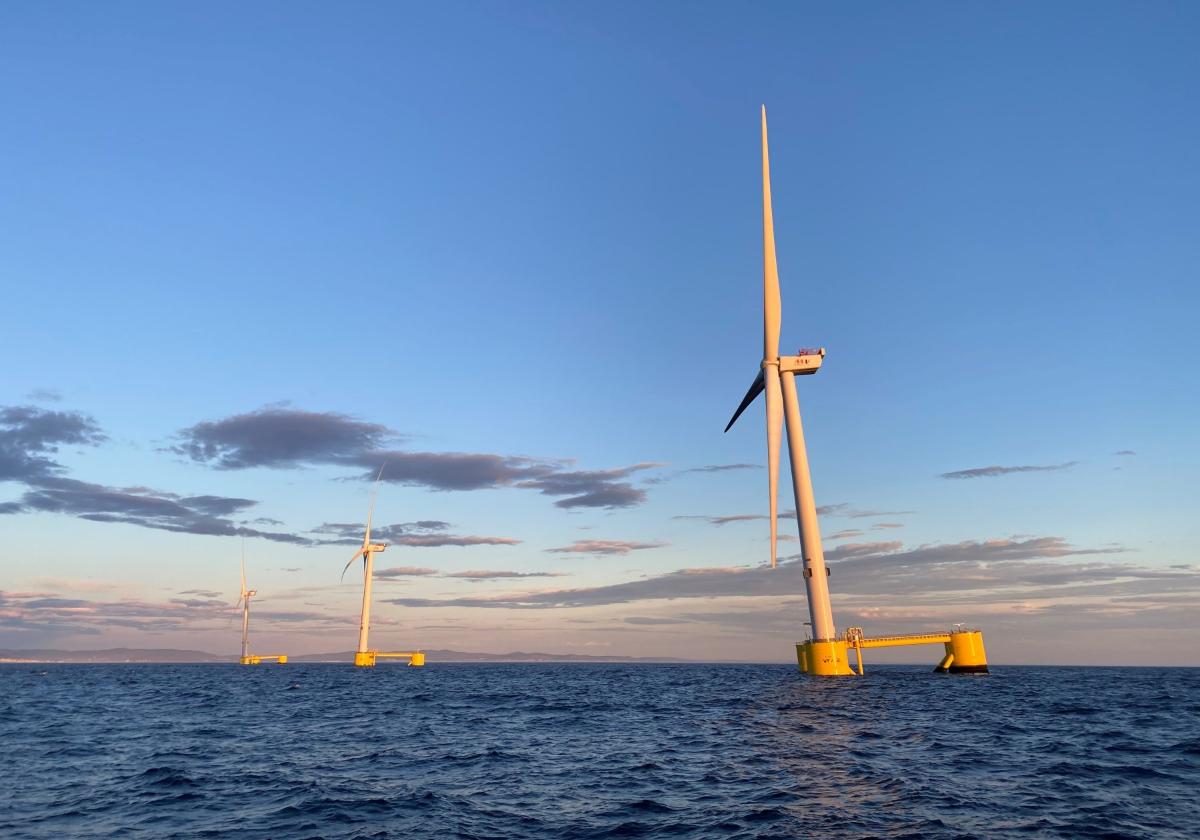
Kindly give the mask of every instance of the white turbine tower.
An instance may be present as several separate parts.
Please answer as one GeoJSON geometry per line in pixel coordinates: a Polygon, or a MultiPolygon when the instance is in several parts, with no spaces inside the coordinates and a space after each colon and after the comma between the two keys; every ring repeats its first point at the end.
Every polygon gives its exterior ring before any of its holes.
{"type": "Polygon", "coordinates": [[[355,665],[374,665],[374,657],[368,648],[373,570],[373,554],[386,550],[386,544],[372,543],[370,535],[373,512],[383,470],[381,466],[372,495],[362,547],[350,558],[343,570],[342,577],[356,559],[362,556],[364,563],[364,585],[358,644],[355,656],[355,665]]]}
{"type": "Polygon", "coordinates": [[[241,563],[241,589],[238,604],[242,609],[242,630],[241,653],[241,664],[249,664],[250,655],[249,650],[248,629],[251,598],[257,594],[257,590],[248,590],[246,584],[244,543],[243,543],[241,563]]]}
{"type": "Polygon", "coordinates": [[[764,350],[759,372],[726,428],[730,428],[746,408],[765,390],[769,479],[770,550],[772,568],[777,563],[777,499],[782,428],[786,419],[794,494],[802,548],[803,566],[814,641],[834,640],[836,634],[832,616],[826,568],[822,549],[794,376],[814,373],[820,368],[825,352],[823,348],[813,351],[803,350],[796,356],[780,356],[781,300],[774,236],[770,181],[766,110],[762,107],[762,165],[764,265],[764,350]]]}
{"type": "Polygon", "coordinates": [[[251,655],[249,645],[248,630],[251,599],[257,595],[257,590],[248,589],[246,582],[244,542],[243,542],[241,562],[241,586],[239,599],[236,605],[242,607],[242,635],[240,665],[257,665],[266,660],[274,660],[284,665],[287,661],[287,655],[283,654],[261,655],[251,655]]]}

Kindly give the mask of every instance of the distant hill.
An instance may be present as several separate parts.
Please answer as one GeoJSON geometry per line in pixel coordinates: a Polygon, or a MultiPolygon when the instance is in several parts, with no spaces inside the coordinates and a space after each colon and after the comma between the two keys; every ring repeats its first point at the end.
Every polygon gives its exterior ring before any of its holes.
{"type": "Polygon", "coordinates": [[[212,662],[237,662],[238,656],[220,656],[200,651],[176,649],[149,649],[114,648],[102,650],[71,651],[52,649],[0,650],[0,662],[63,663],[189,663],[212,662]]]}
{"type": "MultiPolygon", "coordinates": [[[[424,649],[428,663],[441,662],[599,662],[654,663],[687,662],[692,660],[670,658],[584,655],[580,654],[554,654],[534,652],[515,652],[499,654],[432,649],[424,649]]],[[[347,651],[335,653],[300,655],[289,657],[289,661],[304,662],[344,662],[353,660],[354,651],[347,651]]]]}
{"type": "MultiPolygon", "coordinates": [[[[102,650],[73,651],[52,649],[0,650],[0,663],[85,663],[108,664],[137,663],[229,663],[238,661],[237,655],[218,655],[196,650],[113,648],[102,650]]],[[[425,650],[428,663],[447,662],[584,662],[653,663],[686,662],[691,660],[666,658],[555,654],[532,652],[517,652],[498,654],[444,650],[425,650]]],[[[353,661],[353,651],[289,656],[291,662],[337,662],[344,663],[353,661]]]]}

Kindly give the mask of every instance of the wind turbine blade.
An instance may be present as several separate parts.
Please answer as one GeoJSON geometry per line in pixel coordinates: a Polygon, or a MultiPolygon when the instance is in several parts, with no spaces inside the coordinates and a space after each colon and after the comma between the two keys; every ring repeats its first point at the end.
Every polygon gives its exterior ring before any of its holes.
{"type": "Polygon", "coordinates": [[[762,161],[763,197],[764,276],[764,361],[773,361],[779,357],[779,343],[781,324],[781,299],[776,256],[771,195],[766,110],[764,105],[762,109],[762,161]]]}
{"type": "Polygon", "coordinates": [[[241,593],[244,598],[247,589],[246,584],[245,568],[244,545],[244,537],[242,543],[241,572],[241,593]]]}
{"type": "Polygon", "coordinates": [[[382,475],[386,462],[381,466],[376,480],[369,509],[363,547],[364,552],[370,543],[370,533],[373,514],[373,510],[375,506],[382,475]]]}
{"type": "Polygon", "coordinates": [[[769,505],[771,552],[771,567],[775,568],[777,560],[777,515],[779,468],[784,410],[781,382],[778,367],[770,366],[765,368],[766,392],[766,407],[769,483],[769,505]]]}
{"type": "MultiPolygon", "coordinates": [[[[232,605],[232,609],[240,611],[242,608],[243,598],[240,597],[236,603],[232,605]]],[[[227,623],[231,623],[236,615],[236,613],[230,613],[229,619],[227,623]]]]}
{"type": "Polygon", "coordinates": [[[732,426],[748,406],[752,404],[759,394],[764,390],[765,386],[764,374],[761,367],[757,375],[742,401],[725,428],[726,433],[732,426]]]}
{"type": "Polygon", "coordinates": [[[341,579],[344,580],[344,574],[358,557],[365,555],[365,549],[360,549],[350,558],[343,570],[341,575],[341,579]]]}

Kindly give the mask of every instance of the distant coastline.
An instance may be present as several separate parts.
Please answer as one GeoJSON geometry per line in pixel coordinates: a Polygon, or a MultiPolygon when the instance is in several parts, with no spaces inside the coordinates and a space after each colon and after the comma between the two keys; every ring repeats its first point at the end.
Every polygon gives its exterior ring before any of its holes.
{"type": "MultiPolygon", "coordinates": [[[[100,650],[18,649],[0,649],[0,664],[157,664],[237,663],[238,655],[218,655],[202,651],[179,649],[158,649],[112,648],[100,650]]],[[[674,658],[581,655],[532,652],[515,652],[500,654],[446,650],[426,650],[430,662],[550,662],[635,663],[683,663],[697,661],[674,658]]],[[[353,651],[289,656],[289,661],[297,663],[345,663],[353,660],[353,651]]]]}

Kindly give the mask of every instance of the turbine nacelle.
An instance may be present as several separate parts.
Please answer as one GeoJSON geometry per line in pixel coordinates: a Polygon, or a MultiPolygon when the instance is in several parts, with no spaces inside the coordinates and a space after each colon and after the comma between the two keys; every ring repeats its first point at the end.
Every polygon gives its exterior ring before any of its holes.
{"type": "Polygon", "coordinates": [[[796,375],[814,375],[821,366],[826,352],[824,347],[816,349],[802,349],[799,355],[779,357],[775,360],[765,360],[761,363],[760,370],[725,429],[727,433],[747,407],[752,404],[759,394],[766,390],[765,372],[767,368],[778,368],[779,373],[792,373],[796,375]]]}
{"type": "Polygon", "coordinates": [[[780,373],[790,372],[799,375],[810,375],[816,373],[821,365],[826,352],[824,347],[811,350],[807,349],[801,350],[799,355],[789,356],[780,356],[779,361],[780,373]]]}

